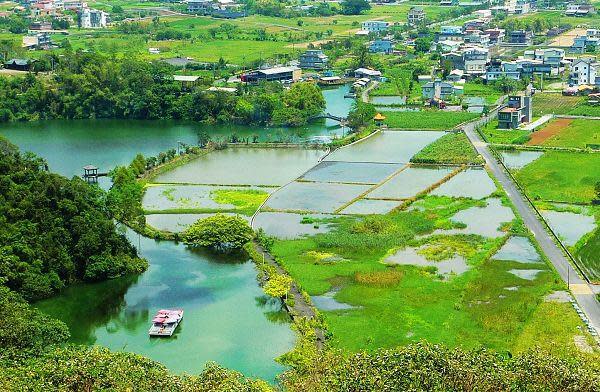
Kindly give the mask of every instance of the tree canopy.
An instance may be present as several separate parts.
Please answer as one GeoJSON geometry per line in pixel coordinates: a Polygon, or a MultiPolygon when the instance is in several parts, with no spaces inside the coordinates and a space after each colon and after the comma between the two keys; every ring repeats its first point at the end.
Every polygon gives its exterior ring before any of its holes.
{"type": "Polygon", "coordinates": [[[367,0],[344,0],[341,4],[341,9],[343,14],[350,15],[356,15],[360,14],[365,11],[369,10],[371,7],[367,0]]]}
{"type": "Polygon", "coordinates": [[[4,139],[0,138],[0,278],[4,278],[7,286],[31,300],[48,297],[68,284],[80,280],[99,280],[144,271],[148,262],[138,258],[136,250],[123,235],[117,233],[115,225],[105,205],[104,192],[97,187],[90,186],[79,178],[67,179],[59,175],[47,172],[45,162],[33,154],[20,154],[17,148],[4,139]]]}
{"type": "Polygon", "coordinates": [[[245,219],[239,216],[231,216],[223,214],[215,214],[215,215],[199,220],[187,229],[184,235],[185,242],[193,246],[211,247],[219,250],[230,249],[240,249],[249,241],[253,238],[254,234],[252,229],[245,219]]]}

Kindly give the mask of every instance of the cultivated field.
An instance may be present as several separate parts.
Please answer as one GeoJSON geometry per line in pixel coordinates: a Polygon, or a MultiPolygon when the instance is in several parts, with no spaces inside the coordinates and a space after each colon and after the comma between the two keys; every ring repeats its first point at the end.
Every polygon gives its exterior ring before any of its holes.
{"type": "Polygon", "coordinates": [[[382,112],[386,117],[385,123],[391,128],[406,129],[419,129],[442,130],[449,130],[464,122],[477,118],[480,115],[467,112],[457,112],[435,111],[426,110],[417,112],[382,112]]]}
{"type": "Polygon", "coordinates": [[[520,184],[524,186],[529,196],[534,199],[553,201],[581,203],[590,203],[595,194],[594,187],[600,180],[600,170],[594,169],[600,167],[600,154],[590,153],[575,153],[548,151],[539,158],[516,173],[516,177],[520,184]]]}
{"type": "Polygon", "coordinates": [[[527,144],[534,145],[539,145],[555,147],[564,147],[585,148],[589,144],[593,144],[600,145],[600,120],[574,119],[556,119],[547,124],[544,128],[533,133],[531,139],[527,144]]]}

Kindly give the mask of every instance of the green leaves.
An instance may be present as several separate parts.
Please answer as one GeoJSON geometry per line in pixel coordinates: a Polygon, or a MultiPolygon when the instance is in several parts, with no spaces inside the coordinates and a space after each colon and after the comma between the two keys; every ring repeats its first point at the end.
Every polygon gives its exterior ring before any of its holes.
{"type": "Polygon", "coordinates": [[[218,214],[204,219],[200,219],[189,228],[184,235],[184,239],[187,244],[195,246],[210,247],[220,250],[236,249],[240,249],[249,241],[253,238],[254,234],[252,229],[245,219],[238,216],[230,216],[222,214],[218,214]]]}

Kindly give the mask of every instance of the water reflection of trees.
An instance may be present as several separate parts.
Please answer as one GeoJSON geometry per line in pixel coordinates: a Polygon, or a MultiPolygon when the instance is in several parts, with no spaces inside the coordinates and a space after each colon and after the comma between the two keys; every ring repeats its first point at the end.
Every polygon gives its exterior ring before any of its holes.
{"type": "Polygon", "coordinates": [[[63,321],[68,325],[71,332],[71,340],[76,343],[90,345],[96,342],[95,330],[99,327],[105,325],[113,319],[117,318],[125,304],[125,295],[130,287],[138,281],[139,276],[129,276],[99,283],[75,285],[69,288],[62,294],[40,304],[40,309],[52,316],[63,321]]]}
{"type": "Polygon", "coordinates": [[[255,297],[255,302],[258,308],[262,309],[265,316],[269,321],[275,324],[286,324],[290,322],[290,316],[284,308],[280,299],[275,298],[264,295],[255,297]]]}

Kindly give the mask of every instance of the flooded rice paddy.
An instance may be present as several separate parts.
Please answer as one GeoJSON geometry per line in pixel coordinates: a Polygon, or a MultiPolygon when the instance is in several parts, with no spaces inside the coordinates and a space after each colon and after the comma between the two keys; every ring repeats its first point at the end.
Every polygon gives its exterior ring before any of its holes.
{"type": "Polygon", "coordinates": [[[406,103],[406,97],[404,96],[373,96],[371,97],[370,98],[370,102],[375,105],[380,105],[384,106],[387,105],[405,105],[406,103]]]}
{"type": "Polygon", "coordinates": [[[538,151],[502,151],[500,154],[503,162],[508,169],[518,170],[521,169],[530,163],[531,163],[542,156],[544,152],[538,151]]]}
{"type": "Polygon", "coordinates": [[[486,200],[487,205],[484,207],[473,207],[457,212],[450,220],[466,224],[466,228],[461,229],[441,230],[436,230],[435,234],[473,234],[491,238],[496,238],[504,236],[506,232],[502,231],[501,227],[503,223],[511,222],[515,217],[511,207],[503,206],[501,200],[496,198],[486,200]]]}
{"type": "MultiPolygon", "coordinates": [[[[184,231],[198,220],[212,216],[215,213],[167,214],[162,213],[158,214],[146,214],[146,223],[150,226],[158,230],[174,233],[180,233],[184,231]]],[[[239,215],[241,217],[250,222],[250,217],[243,215],[239,215]]],[[[225,212],[224,215],[237,215],[234,213],[225,212]]]]}
{"type": "Polygon", "coordinates": [[[305,148],[254,148],[234,147],[209,153],[173,170],[155,177],[154,182],[161,183],[212,184],[221,185],[258,185],[281,186],[295,179],[316,164],[323,155],[325,151],[305,148]]]}
{"type": "Polygon", "coordinates": [[[301,177],[301,180],[309,181],[322,182],[356,183],[363,184],[376,184],[382,181],[403,167],[405,165],[399,164],[377,163],[345,162],[338,162],[326,161],[320,163],[301,177]]]}
{"type": "Polygon", "coordinates": [[[503,260],[514,261],[522,263],[537,263],[542,261],[541,257],[531,242],[528,237],[515,236],[511,236],[492,258],[496,260],[503,260]]]}
{"type": "Polygon", "coordinates": [[[363,198],[354,202],[340,211],[341,214],[354,214],[358,215],[381,214],[386,214],[388,213],[401,204],[402,203],[398,201],[386,200],[379,200],[367,199],[363,198]]]}
{"type": "Polygon", "coordinates": [[[334,215],[326,215],[316,214],[306,215],[282,212],[260,212],[254,216],[253,223],[253,229],[263,229],[267,235],[276,237],[282,239],[295,239],[304,236],[328,232],[331,228],[331,224],[318,221],[322,219],[331,219],[334,215]]]}
{"type": "Polygon", "coordinates": [[[412,157],[423,148],[444,135],[444,132],[434,131],[381,131],[365,139],[351,145],[340,148],[329,155],[324,159],[327,161],[368,162],[389,163],[408,163],[412,157]]]}
{"type": "Polygon", "coordinates": [[[594,216],[570,212],[561,212],[549,210],[542,210],[540,212],[548,224],[566,246],[574,246],[584,235],[593,231],[596,227],[594,216]]]}
{"type": "Polygon", "coordinates": [[[432,191],[431,195],[455,197],[467,197],[475,199],[481,199],[489,196],[496,191],[496,185],[484,169],[475,168],[471,168],[459,173],[448,181],[444,183],[438,188],[432,191]]]}
{"type": "Polygon", "coordinates": [[[459,275],[469,270],[469,267],[465,259],[461,256],[457,254],[447,259],[440,261],[435,261],[429,260],[418,252],[423,248],[406,247],[397,251],[393,254],[387,257],[384,261],[389,264],[404,265],[411,265],[421,267],[435,267],[438,273],[447,277],[454,274],[459,275]]]}
{"type": "Polygon", "coordinates": [[[411,166],[402,171],[367,195],[368,198],[381,199],[406,199],[414,196],[430,187],[434,184],[440,181],[454,171],[455,169],[448,167],[427,167],[411,166]]]}

